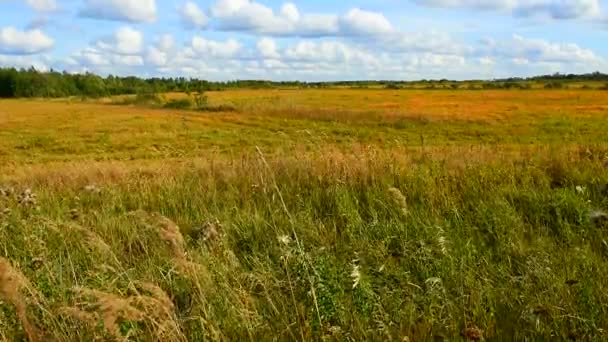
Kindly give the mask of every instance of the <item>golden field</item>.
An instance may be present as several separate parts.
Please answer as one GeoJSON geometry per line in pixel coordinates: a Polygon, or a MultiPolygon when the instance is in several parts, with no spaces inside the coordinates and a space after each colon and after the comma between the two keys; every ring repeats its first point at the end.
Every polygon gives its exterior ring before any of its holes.
{"type": "MultiPolygon", "coordinates": [[[[0,99],[0,341],[102,341],[349,340],[606,340],[608,334],[608,242],[608,92],[597,90],[493,90],[279,89],[275,90],[235,90],[206,93],[210,104],[230,111],[183,110],[141,105],[120,105],[125,97],[100,99],[0,99]]],[[[187,98],[189,94],[162,94],[163,101],[187,98]]]]}

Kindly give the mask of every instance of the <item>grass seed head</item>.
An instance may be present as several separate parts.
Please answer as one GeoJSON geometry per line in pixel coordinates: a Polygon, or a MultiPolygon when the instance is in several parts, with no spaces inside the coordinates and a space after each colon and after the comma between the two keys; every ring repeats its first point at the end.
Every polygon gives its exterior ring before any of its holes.
{"type": "Polygon", "coordinates": [[[75,306],[62,308],[60,312],[93,327],[98,321],[102,321],[105,329],[111,336],[118,340],[124,339],[120,330],[120,325],[122,321],[146,322],[156,329],[155,334],[160,338],[168,333],[175,334],[179,328],[174,315],[174,306],[168,295],[158,286],[148,283],[138,283],[135,289],[136,295],[125,297],[95,289],[81,288],[74,289],[80,302],[75,306]]]}
{"type": "Polygon", "coordinates": [[[388,191],[392,198],[393,202],[397,205],[404,215],[407,215],[409,212],[407,204],[407,201],[405,195],[398,189],[393,187],[388,189],[388,191]]]}

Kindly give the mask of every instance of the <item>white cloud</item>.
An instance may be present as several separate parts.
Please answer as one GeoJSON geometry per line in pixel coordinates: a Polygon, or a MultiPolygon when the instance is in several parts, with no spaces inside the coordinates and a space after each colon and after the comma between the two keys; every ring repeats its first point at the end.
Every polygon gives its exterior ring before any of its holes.
{"type": "Polygon", "coordinates": [[[192,1],[188,1],[182,6],[180,10],[180,14],[182,22],[186,28],[195,29],[201,29],[206,27],[208,22],[208,18],[204,12],[196,3],[192,1]]]}
{"type": "Polygon", "coordinates": [[[319,42],[315,41],[305,40],[289,47],[285,51],[285,56],[287,60],[298,61],[320,61],[333,63],[362,64],[369,66],[380,64],[378,54],[375,54],[359,47],[355,47],[345,43],[337,41],[325,41],[319,42]]]}
{"type": "Polygon", "coordinates": [[[51,12],[57,10],[57,4],[55,0],[26,0],[26,2],[30,7],[36,11],[41,12],[51,12]]]}
{"type": "Polygon", "coordinates": [[[292,22],[296,22],[300,20],[300,14],[298,9],[296,5],[292,3],[286,3],[282,5],[280,12],[281,16],[292,22]]]}
{"type": "Polygon", "coordinates": [[[483,10],[491,10],[511,12],[516,15],[526,17],[539,15],[549,17],[555,19],[570,19],[590,17],[598,17],[602,14],[600,0],[411,0],[414,2],[422,5],[435,7],[468,8],[483,10]]]}
{"type": "Polygon", "coordinates": [[[79,12],[82,16],[90,18],[134,22],[152,22],[156,20],[157,12],[155,0],[85,0],[85,7],[79,12]]]}
{"type": "Polygon", "coordinates": [[[234,39],[229,39],[225,41],[221,41],[209,40],[199,36],[196,36],[192,38],[190,50],[189,49],[188,54],[194,54],[199,56],[202,58],[231,58],[235,57],[242,47],[240,43],[234,39]]]}
{"type": "Polygon", "coordinates": [[[164,34],[157,41],[156,45],[148,47],[146,57],[146,61],[154,66],[158,67],[162,67],[167,65],[173,53],[174,41],[174,37],[168,34],[164,34]]]}
{"type": "Polygon", "coordinates": [[[116,30],[113,36],[98,41],[96,45],[99,49],[123,55],[132,55],[140,53],[143,48],[143,37],[142,33],[130,27],[126,26],[116,30]]]}
{"type": "Polygon", "coordinates": [[[21,31],[13,27],[6,27],[1,29],[0,30],[0,53],[24,55],[25,54],[34,54],[51,49],[54,45],[54,40],[38,29],[26,31],[21,31]]]}
{"type": "MultiPolygon", "coordinates": [[[[106,37],[98,40],[90,46],[84,48],[74,53],[68,58],[67,62],[71,70],[81,71],[82,70],[89,70],[112,73],[118,70],[125,70],[128,68],[140,67],[146,64],[142,55],[144,42],[144,38],[142,33],[128,26],[124,26],[117,29],[112,36],[106,37]]],[[[145,60],[154,61],[158,61],[159,57],[152,55],[151,58],[149,50],[145,60]]],[[[164,40],[168,40],[173,38],[165,38],[161,37],[159,44],[164,40]]]]}
{"type": "Polygon", "coordinates": [[[93,47],[87,47],[73,54],[68,59],[67,64],[74,68],[79,69],[78,67],[88,70],[92,69],[98,71],[103,69],[100,68],[106,68],[110,71],[126,67],[138,67],[144,65],[144,60],[142,56],[136,55],[126,55],[116,54],[93,47]]]}
{"type": "Polygon", "coordinates": [[[33,67],[39,71],[46,71],[50,70],[49,64],[49,60],[48,56],[41,56],[19,55],[4,55],[0,54],[0,67],[5,67],[28,68],[33,67]]]}
{"type": "Polygon", "coordinates": [[[275,41],[273,39],[267,38],[263,38],[259,40],[258,41],[256,45],[258,51],[263,58],[268,59],[277,59],[281,56],[280,55],[277,50],[277,46],[275,41]]]}
{"type": "Polygon", "coordinates": [[[391,24],[383,14],[374,12],[365,11],[358,8],[354,8],[347,12],[344,16],[340,18],[340,26],[343,32],[353,34],[378,34],[390,32],[394,30],[391,24]]]}
{"type": "Polygon", "coordinates": [[[266,35],[310,37],[317,36],[329,36],[340,35],[344,36],[357,35],[375,35],[390,32],[394,30],[390,22],[381,13],[366,11],[355,7],[341,16],[333,14],[302,14],[294,3],[284,3],[276,14],[272,8],[251,0],[217,0],[212,6],[210,12],[212,17],[217,20],[220,29],[230,31],[241,31],[266,35]]]}
{"type": "Polygon", "coordinates": [[[532,39],[523,37],[515,34],[511,39],[499,42],[493,41],[486,43],[489,51],[491,55],[509,58],[513,60],[533,62],[555,63],[576,64],[597,64],[603,60],[591,50],[582,48],[576,44],[570,43],[554,43],[539,39],[532,39]]]}

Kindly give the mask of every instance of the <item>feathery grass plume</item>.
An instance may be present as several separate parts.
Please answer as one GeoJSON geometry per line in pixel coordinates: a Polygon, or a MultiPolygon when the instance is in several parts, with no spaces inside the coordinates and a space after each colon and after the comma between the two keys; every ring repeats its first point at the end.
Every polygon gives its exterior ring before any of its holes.
{"type": "Polygon", "coordinates": [[[449,242],[446,237],[444,231],[441,227],[437,227],[437,243],[441,252],[446,257],[449,253],[448,246],[449,242]]]}
{"type": "Polygon", "coordinates": [[[175,258],[186,259],[185,245],[185,241],[178,226],[174,222],[167,218],[163,216],[158,215],[159,232],[161,239],[169,244],[171,251],[175,258]]]}
{"type": "Polygon", "coordinates": [[[117,340],[124,340],[119,327],[122,321],[133,321],[147,323],[153,328],[153,332],[159,340],[184,340],[176,320],[173,303],[165,292],[156,285],[148,283],[137,283],[139,289],[147,292],[151,295],[145,295],[135,289],[139,293],[133,296],[123,297],[115,294],[87,288],[74,288],[79,301],[76,306],[60,308],[61,313],[93,327],[101,320],[107,333],[117,340]]]}
{"type": "Polygon", "coordinates": [[[404,215],[408,215],[409,213],[407,202],[405,195],[398,189],[393,187],[392,187],[388,189],[388,191],[391,196],[394,203],[399,207],[401,211],[404,215]]]}
{"type": "Polygon", "coordinates": [[[0,299],[4,300],[15,307],[17,317],[21,323],[25,331],[27,336],[30,341],[37,341],[39,335],[37,330],[27,317],[27,298],[21,293],[25,290],[32,292],[29,280],[18,270],[11,265],[9,261],[1,257],[0,258],[0,299]]]}
{"type": "Polygon", "coordinates": [[[156,227],[158,230],[159,235],[162,240],[169,244],[170,249],[174,262],[183,273],[188,274],[192,276],[204,266],[191,261],[187,254],[185,246],[185,240],[177,224],[171,220],[159,214],[153,214],[152,216],[156,221],[156,227]]]}
{"type": "Polygon", "coordinates": [[[362,275],[360,269],[360,265],[358,264],[359,260],[355,259],[356,260],[353,260],[352,270],[350,276],[353,283],[353,289],[357,288],[360,283],[362,275]]]}
{"type": "Polygon", "coordinates": [[[72,232],[75,232],[84,235],[84,241],[89,247],[98,252],[106,256],[110,256],[114,261],[119,262],[111,248],[101,237],[91,230],[76,224],[69,224],[65,227],[72,232]]]}

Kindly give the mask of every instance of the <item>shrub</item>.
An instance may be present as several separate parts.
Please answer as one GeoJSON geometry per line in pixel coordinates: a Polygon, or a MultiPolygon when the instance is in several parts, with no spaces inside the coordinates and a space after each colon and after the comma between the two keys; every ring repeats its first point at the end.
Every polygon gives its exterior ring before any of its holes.
{"type": "Polygon", "coordinates": [[[185,99],[172,99],[165,103],[164,108],[175,109],[190,109],[193,107],[193,103],[191,99],[187,98],[183,98],[185,99]]]}
{"type": "Polygon", "coordinates": [[[564,87],[564,85],[562,83],[558,82],[550,82],[546,84],[545,84],[544,88],[547,89],[563,89],[564,87]]]}

